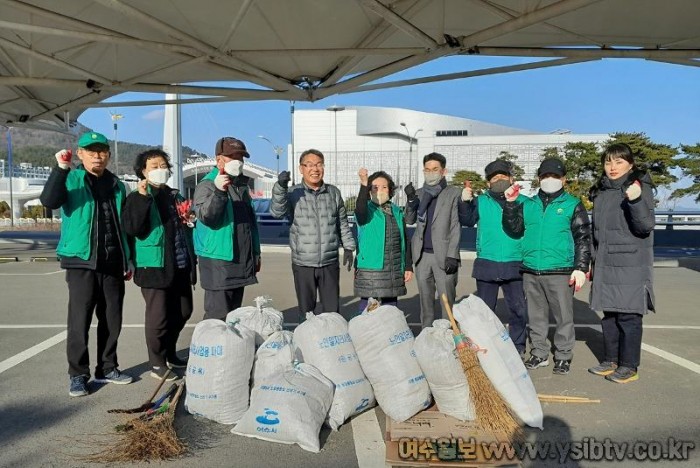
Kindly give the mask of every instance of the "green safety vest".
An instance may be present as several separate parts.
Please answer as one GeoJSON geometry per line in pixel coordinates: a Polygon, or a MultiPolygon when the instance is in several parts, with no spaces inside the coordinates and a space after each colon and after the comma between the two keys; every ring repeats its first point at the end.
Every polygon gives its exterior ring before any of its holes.
{"type": "MultiPolygon", "coordinates": [[[[137,268],[153,267],[161,268],[164,266],[165,248],[165,230],[161,220],[156,201],[152,194],[151,186],[147,185],[148,196],[153,200],[149,212],[150,220],[149,224],[150,228],[148,235],[142,238],[135,237],[135,248],[134,263],[137,268]]],[[[184,199],[179,193],[175,196],[177,201],[183,201],[184,199]]],[[[187,231],[184,235],[191,235],[191,231],[187,231]]]]}
{"type": "MultiPolygon", "coordinates": [[[[200,220],[197,221],[194,232],[194,244],[195,252],[198,256],[227,261],[232,261],[234,257],[234,247],[233,236],[235,221],[233,215],[233,206],[232,201],[228,195],[223,220],[218,227],[210,227],[200,220]]],[[[257,221],[253,208],[253,251],[256,256],[260,255],[260,246],[259,233],[257,227],[257,221]]],[[[219,169],[215,167],[201,180],[208,180],[213,181],[219,173],[219,169]]],[[[251,199],[251,209],[253,206],[251,199]]]]}
{"type": "Polygon", "coordinates": [[[543,271],[574,267],[574,242],[571,225],[575,210],[580,200],[565,192],[549,203],[545,209],[541,198],[537,195],[526,200],[523,204],[523,212],[525,227],[525,232],[522,240],[523,258],[524,267],[537,271],[543,271]]]}
{"type": "MultiPolygon", "coordinates": [[[[487,191],[476,198],[478,213],[478,223],[476,243],[477,257],[496,262],[518,262],[522,261],[522,257],[521,239],[515,239],[507,235],[503,229],[503,210],[500,204],[487,191]]],[[[515,202],[522,204],[527,197],[519,195],[515,202]]]]}
{"type": "MultiPolygon", "coordinates": [[[[67,257],[76,257],[86,261],[90,260],[93,222],[95,211],[95,203],[92,192],[86,180],[86,171],[82,165],[70,171],[66,179],[67,199],[61,208],[62,223],[61,228],[61,235],[56,252],[58,256],[67,257]]],[[[116,228],[121,229],[121,236],[122,246],[125,257],[125,262],[131,257],[126,235],[120,222],[123,203],[127,192],[122,182],[118,180],[115,192],[115,203],[117,211],[117,224],[116,228]]]]}
{"type": "MultiPolygon", "coordinates": [[[[384,258],[386,223],[386,216],[380,207],[372,202],[368,202],[368,222],[361,226],[358,223],[358,250],[357,265],[358,269],[377,270],[382,270],[384,266],[384,258]]],[[[401,251],[402,271],[405,271],[405,255],[406,243],[403,226],[404,224],[404,218],[402,210],[395,204],[391,202],[391,209],[398,226],[401,240],[401,251]]]]}

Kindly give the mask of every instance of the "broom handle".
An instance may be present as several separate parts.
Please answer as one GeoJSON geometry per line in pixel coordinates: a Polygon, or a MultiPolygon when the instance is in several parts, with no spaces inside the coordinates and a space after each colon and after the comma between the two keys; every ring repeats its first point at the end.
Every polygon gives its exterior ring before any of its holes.
{"type": "Polygon", "coordinates": [[[456,323],[453,315],[452,310],[447,297],[445,293],[441,293],[441,298],[444,306],[448,314],[449,319],[451,323],[452,328],[455,335],[460,335],[461,333],[456,323]]]}
{"type": "Polygon", "coordinates": [[[161,379],[158,385],[148,400],[147,404],[148,403],[152,402],[152,401],[158,393],[162,387],[169,375],[171,371],[169,368],[168,368],[164,375],[161,379]]]}

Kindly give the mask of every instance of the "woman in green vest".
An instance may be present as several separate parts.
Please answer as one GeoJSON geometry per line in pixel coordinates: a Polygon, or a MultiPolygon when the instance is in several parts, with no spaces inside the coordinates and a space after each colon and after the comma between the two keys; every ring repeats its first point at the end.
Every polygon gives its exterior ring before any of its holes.
{"type": "Polygon", "coordinates": [[[391,177],[383,171],[378,171],[369,176],[367,169],[363,168],[358,173],[361,185],[356,202],[355,216],[358,232],[358,249],[354,287],[355,295],[360,297],[359,310],[364,311],[370,297],[377,299],[383,304],[397,306],[399,296],[407,295],[406,283],[410,281],[413,275],[411,251],[407,244],[406,226],[401,208],[390,201],[394,194],[395,184],[391,177]]]}
{"type": "MultiPolygon", "coordinates": [[[[134,281],[140,287],[146,304],[145,315],[145,335],[152,377],[160,379],[168,372],[168,368],[186,368],[186,360],[179,358],[176,353],[177,340],[193,310],[192,288],[196,281],[195,257],[193,248],[191,223],[185,201],[176,189],[170,188],[167,184],[172,168],[167,154],[159,149],[152,149],[138,155],[134,165],[134,172],[140,180],[136,190],[128,196],[122,216],[125,231],[130,236],[134,251],[135,274],[134,281]]],[[[178,377],[171,372],[167,380],[173,380],[178,377]]]]}

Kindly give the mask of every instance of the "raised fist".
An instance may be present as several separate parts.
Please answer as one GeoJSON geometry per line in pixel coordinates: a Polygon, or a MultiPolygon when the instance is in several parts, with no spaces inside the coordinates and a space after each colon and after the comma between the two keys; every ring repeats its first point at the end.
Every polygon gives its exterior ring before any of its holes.
{"type": "Polygon", "coordinates": [[[360,180],[361,185],[366,186],[367,186],[368,182],[368,171],[366,168],[362,168],[358,171],[358,175],[360,180]]]}
{"type": "Polygon", "coordinates": [[[504,194],[506,201],[511,202],[515,201],[517,198],[519,194],[520,189],[520,185],[516,183],[517,184],[514,184],[505,191],[504,194]]]}
{"type": "Polygon", "coordinates": [[[471,181],[467,180],[464,183],[464,187],[462,191],[461,197],[462,201],[467,202],[472,201],[474,197],[473,196],[473,191],[471,187],[471,181]]]}
{"type": "Polygon", "coordinates": [[[221,191],[226,191],[228,186],[230,185],[230,179],[228,175],[224,173],[224,174],[219,173],[216,177],[215,176],[214,183],[216,188],[221,191]]]}
{"type": "Polygon", "coordinates": [[[631,201],[635,200],[641,196],[641,191],[642,193],[640,182],[637,180],[625,190],[625,195],[629,201],[631,201]]]}
{"type": "Polygon", "coordinates": [[[58,165],[61,169],[69,169],[71,164],[72,154],[71,149],[64,149],[54,154],[57,161],[58,165]]]}
{"type": "Polygon", "coordinates": [[[147,187],[148,183],[146,179],[142,179],[144,180],[140,180],[137,184],[137,187],[139,194],[146,196],[147,194],[147,187]]]}
{"type": "Polygon", "coordinates": [[[278,174],[278,182],[281,187],[286,189],[289,185],[291,178],[290,172],[288,171],[283,171],[278,174]]]}
{"type": "Polygon", "coordinates": [[[411,181],[409,184],[404,187],[404,191],[406,195],[408,201],[415,199],[416,195],[416,191],[411,181]]]}

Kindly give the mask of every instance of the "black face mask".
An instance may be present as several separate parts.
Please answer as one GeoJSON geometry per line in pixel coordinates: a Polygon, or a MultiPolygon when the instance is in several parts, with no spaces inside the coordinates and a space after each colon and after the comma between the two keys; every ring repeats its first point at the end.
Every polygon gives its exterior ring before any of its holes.
{"type": "Polygon", "coordinates": [[[491,184],[489,190],[493,192],[494,193],[501,194],[505,192],[510,186],[511,185],[509,181],[507,180],[497,180],[497,181],[491,184]]]}

